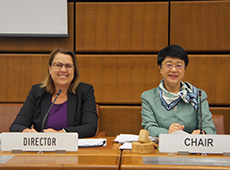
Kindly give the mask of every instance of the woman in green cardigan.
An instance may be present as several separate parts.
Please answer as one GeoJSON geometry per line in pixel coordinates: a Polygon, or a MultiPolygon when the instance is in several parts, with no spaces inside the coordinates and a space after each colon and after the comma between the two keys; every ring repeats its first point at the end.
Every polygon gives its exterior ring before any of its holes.
{"type": "Polygon", "coordinates": [[[148,130],[151,136],[158,136],[162,133],[171,133],[180,130],[193,134],[200,134],[200,111],[199,107],[200,103],[200,99],[198,97],[198,91],[201,91],[202,119],[202,134],[216,134],[216,130],[212,120],[212,115],[209,109],[209,105],[207,99],[206,101],[207,95],[203,90],[198,89],[189,83],[182,81],[184,77],[186,69],[188,65],[189,60],[187,54],[181,46],[175,45],[170,45],[161,50],[158,54],[158,58],[157,60],[160,72],[163,78],[160,83],[159,86],[150,90],[143,92],[141,96],[142,104],[142,125],[144,129],[148,130]]]}

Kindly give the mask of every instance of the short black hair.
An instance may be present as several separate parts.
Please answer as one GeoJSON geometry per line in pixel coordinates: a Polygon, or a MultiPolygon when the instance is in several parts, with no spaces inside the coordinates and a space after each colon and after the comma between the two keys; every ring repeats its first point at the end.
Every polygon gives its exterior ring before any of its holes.
{"type": "Polygon", "coordinates": [[[177,58],[178,58],[184,61],[185,63],[186,68],[189,62],[189,60],[186,52],[181,46],[177,45],[170,45],[166,47],[159,51],[157,58],[157,62],[160,67],[162,63],[166,57],[177,58]]]}

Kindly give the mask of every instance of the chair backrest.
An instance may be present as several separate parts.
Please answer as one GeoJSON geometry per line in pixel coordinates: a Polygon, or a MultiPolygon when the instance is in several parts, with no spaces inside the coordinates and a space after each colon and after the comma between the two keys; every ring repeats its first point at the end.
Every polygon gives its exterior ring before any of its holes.
{"type": "Polygon", "coordinates": [[[106,131],[100,131],[100,114],[98,113],[100,113],[99,109],[100,111],[99,106],[100,105],[96,104],[96,108],[98,116],[98,125],[97,130],[95,136],[96,137],[106,137],[106,131]]]}
{"type": "Polygon", "coordinates": [[[213,114],[212,119],[217,131],[217,134],[225,134],[224,118],[224,116],[222,115],[214,115],[213,114]]]}
{"type": "Polygon", "coordinates": [[[19,113],[20,109],[21,108],[23,104],[15,104],[9,103],[11,104],[0,104],[0,133],[3,132],[9,132],[9,128],[10,126],[13,122],[16,117],[17,114],[19,113]]]}
{"type": "MultiPolygon", "coordinates": [[[[0,106],[0,133],[5,132],[9,132],[9,128],[10,126],[13,122],[20,110],[23,104],[19,104],[9,103],[10,104],[1,103],[0,106]]],[[[99,105],[96,105],[97,112],[98,116],[98,126],[97,131],[95,136],[101,137],[105,137],[106,136],[106,132],[104,131],[98,131],[100,130],[99,123],[99,105]]]]}
{"type": "Polygon", "coordinates": [[[98,116],[98,125],[97,130],[95,136],[97,136],[99,132],[99,106],[100,105],[96,104],[96,108],[98,116]]]}

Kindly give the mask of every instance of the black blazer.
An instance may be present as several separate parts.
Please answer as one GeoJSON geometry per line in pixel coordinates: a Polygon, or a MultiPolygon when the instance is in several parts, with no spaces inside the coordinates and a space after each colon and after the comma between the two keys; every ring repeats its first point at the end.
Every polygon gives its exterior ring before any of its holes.
{"type": "MultiPolygon", "coordinates": [[[[68,122],[68,127],[64,129],[68,132],[78,132],[79,138],[86,137],[91,137],[95,135],[97,128],[97,124],[98,116],[96,110],[96,106],[93,86],[85,83],[81,82],[78,86],[75,94],[68,92],[67,108],[68,122]]],[[[28,96],[16,118],[10,127],[10,132],[21,132],[26,128],[30,128],[33,124],[36,131],[41,132],[41,126],[43,119],[51,104],[52,94],[47,93],[46,89],[38,87],[42,84],[37,84],[32,86],[28,96]]],[[[45,127],[46,129],[46,122],[45,127]]]]}

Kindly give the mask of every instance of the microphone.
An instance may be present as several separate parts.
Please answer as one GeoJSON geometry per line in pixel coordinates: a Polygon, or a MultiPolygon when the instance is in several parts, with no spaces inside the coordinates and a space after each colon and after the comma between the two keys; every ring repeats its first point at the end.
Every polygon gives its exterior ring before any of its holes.
{"type": "Polygon", "coordinates": [[[202,132],[202,113],[201,100],[201,90],[199,90],[199,94],[200,104],[200,134],[204,134],[202,132]]]}
{"type": "Polygon", "coordinates": [[[59,89],[55,98],[48,110],[45,115],[43,119],[41,128],[41,132],[43,132],[44,128],[44,124],[46,120],[53,105],[57,98],[60,94],[62,90],[60,89],[59,89]]]}

